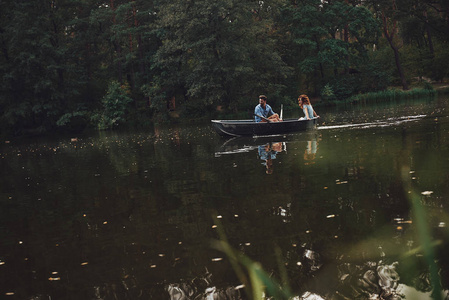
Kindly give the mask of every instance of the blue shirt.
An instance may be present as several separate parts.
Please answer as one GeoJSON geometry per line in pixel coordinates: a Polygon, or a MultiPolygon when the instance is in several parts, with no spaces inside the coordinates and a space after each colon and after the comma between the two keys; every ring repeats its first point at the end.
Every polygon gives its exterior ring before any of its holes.
{"type": "Polygon", "coordinates": [[[277,152],[273,150],[268,150],[268,151],[265,149],[266,145],[261,145],[259,146],[258,147],[258,153],[261,160],[276,159],[277,152]]]}
{"type": "Polygon", "coordinates": [[[256,115],[258,115],[267,118],[272,115],[275,114],[271,107],[267,104],[265,106],[265,110],[259,103],[255,108],[254,115],[255,113],[255,121],[257,122],[261,122],[262,120],[261,118],[256,115]]]}
{"type": "Polygon", "coordinates": [[[305,115],[305,117],[307,117],[306,112],[307,111],[309,115],[309,117],[310,119],[314,118],[313,109],[311,105],[303,105],[303,111],[305,115]]]}

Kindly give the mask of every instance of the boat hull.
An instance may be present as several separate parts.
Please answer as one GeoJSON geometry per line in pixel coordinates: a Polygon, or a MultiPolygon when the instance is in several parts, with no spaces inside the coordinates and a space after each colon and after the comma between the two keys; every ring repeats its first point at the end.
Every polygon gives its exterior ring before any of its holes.
{"type": "Polygon", "coordinates": [[[254,136],[273,135],[290,133],[316,129],[318,117],[310,120],[287,119],[280,122],[261,122],[257,123],[253,120],[211,120],[213,127],[217,133],[223,136],[254,136]]]}

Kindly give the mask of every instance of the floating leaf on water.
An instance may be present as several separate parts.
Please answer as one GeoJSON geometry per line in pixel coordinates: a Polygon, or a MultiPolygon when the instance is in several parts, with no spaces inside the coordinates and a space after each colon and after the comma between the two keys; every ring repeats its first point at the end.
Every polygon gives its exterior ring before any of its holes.
{"type": "Polygon", "coordinates": [[[325,188],[324,186],[324,189],[328,189],[327,185],[325,188]]]}
{"type": "Polygon", "coordinates": [[[164,257],[166,255],[162,253],[157,256],[161,257],[164,257]]]}
{"type": "Polygon", "coordinates": [[[244,244],[246,245],[244,246],[250,246],[252,244],[248,242],[244,244]]]}
{"type": "Polygon", "coordinates": [[[217,228],[217,225],[213,225],[212,228],[217,228]]]}
{"type": "Polygon", "coordinates": [[[5,293],[6,296],[10,296],[14,295],[14,292],[9,292],[5,293]]]}
{"type": "Polygon", "coordinates": [[[429,195],[433,194],[433,191],[424,191],[420,193],[425,196],[429,196],[429,195]]]}
{"type": "Polygon", "coordinates": [[[57,273],[59,272],[55,271],[50,274],[54,275],[59,274],[57,273]]]}
{"type": "Polygon", "coordinates": [[[299,260],[296,264],[299,266],[303,265],[302,264],[299,260]]]}
{"type": "Polygon", "coordinates": [[[156,265],[154,264],[149,266],[151,267],[149,268],[156,268],[156,265]]]}
{"type": "Polygon", "coordinates": [[[309,230],[307,230],[306,233],[311,233],[311,231],[309,230]]]}
{"type": "Polygon", "coordinates": [[[412,221],[410,220],[404,220],[406,221],[402,220],[404,221],[398,221],[398,224],[412,224],[412,221]]]}
{"type": "Polygon", "coordinates": [[[332,214],[330,215],[329,215],[325,218],[333,218],[337,215],[332,214]]]}
{"type": "Polygon", "coordinates": [[[4,265],[5,263],[6,262],[0,261],[0,265],[4,265]]]}
{"type": "Polygon", "coordinates": [[[53,278],[55,277],[51,277],[47,279],[50,281],[59,281],[60,279],[60,277],[57,277],[53,278]]]}
{"type": "Polygon", "coordinates": [[[236,290],[241,289],[245,287],[245,285],[238,285],[240,286],[236,286],[235,289],[236,290]]]}
{"type": "Polygon", "coordinates": [[[408,173],[412,174],[416,172],[415,171],[411,171],[408,173]]]}
{"type": "Polygon", "coordinates": [[[438,226],[439,227],[441,228],[446,227],[446,223],[444,222],[440,222],[438,226]]]}
{"type": "Polygon", "coordinates": [[[212,261],[215,262],[223,260],[223,258],[219,258],[221,257],[217,258],[212,258],[212,261]]]}
{"type": "Polygon", "coordinates": [[[83,266],[89,264],[87,263],[89,262],[84,262],[80,264],[83,266]]]}
{"type": "Polygon", "coordinates": [[[234,216],[235,218],[239,217],[239,215],[235,214],[234,216]]]}
{"type": "Polygon", "coordinates": [[[217,219],[219,219],[223,218],[220,214],[219,216],[218,214],[217,219]]]}
{"type": "Polygon", "coordinates": [[[404,228],[401,226],[397,226],[396,230],[397,229],[398,230],[402,230],[404,228]]]}
{"type": "Polygon", "coordinates": [[[106,221],[104,221],[103,224],[105,225],[109,222],[106,221]]]}

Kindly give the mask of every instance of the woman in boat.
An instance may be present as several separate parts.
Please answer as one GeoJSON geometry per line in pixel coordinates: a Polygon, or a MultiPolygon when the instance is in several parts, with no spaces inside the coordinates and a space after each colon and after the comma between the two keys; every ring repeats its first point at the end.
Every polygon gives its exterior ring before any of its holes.
{"type": "Polygon", "coordinates": [[[305,117],[301,117],[300,120],[304,120],[305,119],[309,120],[314,117],[319,118],[319,117],[314,110],[307,95],[303,94],[298,97],[298,104],[303,111],[305,115],[305,117]]]}
{"type": "Polygon", "coordinates": [[[259,98],[259,103],[255,108],[254,114],[256,123],[257,122],[267,122],[267,118],[270,122],[277,122],[281,121],[278,114],[273,111],[271,107],[267,103],[267,97],[264,95],[260,95],[259,98]]]}

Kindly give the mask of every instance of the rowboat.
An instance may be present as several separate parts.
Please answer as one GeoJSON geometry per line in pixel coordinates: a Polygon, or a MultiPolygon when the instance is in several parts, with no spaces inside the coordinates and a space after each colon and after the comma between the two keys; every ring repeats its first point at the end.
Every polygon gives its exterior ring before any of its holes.
{"type": "Polygon", "coordinates": [[[280,122],[256,122],[253,120],[211,120],[214,129],[217,133],[223,136],[254,136],[277,135],[316,129],[318,118],[313,118],[309,120],[285,119],[280,122]]]}

